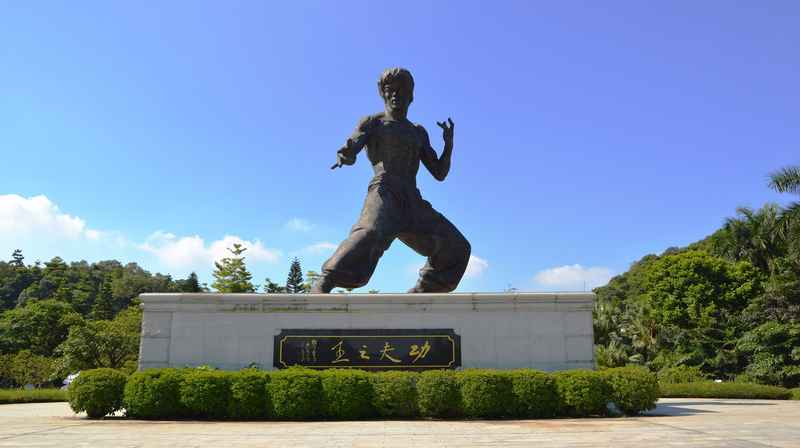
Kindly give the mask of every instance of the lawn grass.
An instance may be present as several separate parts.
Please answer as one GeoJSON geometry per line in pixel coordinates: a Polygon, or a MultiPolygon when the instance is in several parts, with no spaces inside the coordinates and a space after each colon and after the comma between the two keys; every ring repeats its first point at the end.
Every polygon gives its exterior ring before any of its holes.
{"type": "Polygon", "coordinates": [[[745,383],[727,382],[719,383],[708,381],[701,382],[681,383],[662,383],[659,385],[661,398],[723,398],[746,399],[789,399],[792,395],[792,391],[782,387],[745,383]]]}
{"type": "Polygon", "coordinates": [[[24,403],[47,402],[60,402],[67,401],[67,391],[55,388],[49,388],[47,389],[34,389],[30,390],[20,389],[0,389],[0,404],[24,403]]]}

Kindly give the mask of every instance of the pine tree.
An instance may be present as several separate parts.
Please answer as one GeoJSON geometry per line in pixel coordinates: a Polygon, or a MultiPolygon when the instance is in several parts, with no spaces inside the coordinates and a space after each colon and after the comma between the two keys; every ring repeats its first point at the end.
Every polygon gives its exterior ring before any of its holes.
{"type": "Polygon", "coordinates": [[[255,287],[251,282],[252,276],[245,266],[244,257],[240,255],[247,250],[240,243],[235,243],[232,248],[227,248],[233,255],[233,257],[226,257],[215,263],[215,270],[213,273],[215,280],[211,286],[221,293],[232,293],[255,292],[255,287]]]}
{"type": "Polygon", "coordinates": [[[113,307],[113,298],[111,286],[111,282],[107,280],[103,282],[101,289],[91,309],[91,318],[94,320],[111,320],[114,314],[113,307]]]}
{"type": "Polygon", "coordinates": [[[12,259],[9,264],[10,264],[16,268],[23,268],[25,267],[24,262],[24,257],[21,250],[19,249],[15,249],[12,255],[12,259]]]}
{"type": "Polygon", "coordinates": [[[264,285],[264,292],[269,294],[272,293],[286,293],[286,289],[276,283],[272,282],[270,278],[266,278],[264,285]]]}
{"type": "Polygon", "coordinates": [[[291,264],[290,269],[287,280],[286,287],[286,292],[294,294],[301,293],[305,292],[302,270],[299,260],[295,257],[291,264]]]}
{"type": "Polygon", "coordinates": [[[178,280],[176,283],[179,291],[186,293],[196,293],[203,292],[203,289],[199,282],[198,276],[195,272],[191,272],[190,276],[183,280],[178,280]]]}

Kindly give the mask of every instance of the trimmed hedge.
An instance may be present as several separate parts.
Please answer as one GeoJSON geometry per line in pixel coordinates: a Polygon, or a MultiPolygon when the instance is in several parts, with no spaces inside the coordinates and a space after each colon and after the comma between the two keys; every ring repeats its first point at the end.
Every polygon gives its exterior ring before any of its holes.
{"type": "Polygon", "coordinates": [[[373,394],[373,406],[378,416],[390,418],[411,418],[419,415],[417,389],[416,385],[418,374],[404,371],[388,371],[375,373],[371,375],[373,394]]]}
{"type": "MultiPolygon", "coordinates": [[[[376,373],[347,369],[321,371],[299,368],[267,372],[251,369],[235,372],[185,368],[181,369],[153,369],[135,373],[117,382],[118,388],[104,396],[105,407],[96,406],[90,415],[95,417],[125,407],[128,417],[146,419],[200,418],[205,419],[270,419],[291,420],[317,419],[412,418],[419,416],[437,418],[543,418],[559,416],[575,417],[606,414],[608,402],[612,402],[626,414],[633,415],[652,408],[658,395],[658,385],[653,374],[639,368],[618,368],[599,372],[584,370],[548,373],[527,369],[508,371],[469,369],[461,371],[445,370],[418,372],[394,371],[376,373]]],[[[102,374],[118,378],[119,372],[102,374]]]]}
{"type": "Polygon", "coordinates": [[[70,384],[68,390],[69,405],[75,413],[85,411],[90,419],[101,418],[122,408],[122,398],[127,378],[125,374],[117,370],[106,368],[82,371],[70,384]]]}
{"type": "Polygon", "coordinates": [[[664,383],[660,384],[661,398],[724,398],[747,399],[789,399],[791,395],[790,390],[782,387],[743,383],[731,382],[719,383],[709,381],[705,382],[679,383],[674,384],[668,383],[664,383]]]}
{"type": "Polygon", "coordinates": [[[323,390],[320,372],[309,369],[294,368],[271,372],[268,388],[271,398],[273,416],[278,419],[298,420],[319,418],[324,416],[323,390]]]}
{"type": "Polygon", "coordinates": [[[445,370],[431,370],[420,373],[417,382],[418,404],[421,415],[427,417],[435,417],[439,418],[458,417],[462,415],[462,403],[458,379],[455,371],[445,370]]]}
{"type": "Polygon", "coordinates": [[[548,418],[556,416],[559,410],[559,397],[554,378],[550,374],[532,369],[522,369],[509,372],[512,383],[512,390],[514,407],[513,416],[520,418],[548,418]]]}
{"type": "Polygon", "coordinates": [[[186,410],[188,416],[199,418],[207,418],[218,419],[226,417],[229,411],[230,391],[230,374],[218,371],[197,369],[186,373],[182,379],[180,387],[180,403],[186,410]]]}
{"type": "Polygon", "coordinates": [[[162,419],[186,417],[188,413],[182,404],[180,398],[182,380],[188,369],[151,369],[134,373],[129,378],[124,389],[123,403],[128,416],[143,419],[162,419]]]}
{"type": "Polygon", "coordinates": [[[325,404],[325,415],[330,418],[337,419],[361,419],[373,416],[375,412],[372,406],[372,401],[373,390],[369,373],[360,370],[342,369],[331,369],[321,372],[321,377],[323,396],[323,400],[325,404]]]}
{"type": "Polygon", "coordinates": [[[611,389],[600,373],[591,370],[577,369],[576,370],[556,372],[554,376],[559,398],[560,410],[559,415],[575,417],[582,417],[594,415],[605,415],[607,411],[606,407],[611,398],[611,389]]]}
{"type": "Polygon", "coordinates": [[[497,418],[512,415],[515,407],[509,405],[513,403],[513,393],[511,376],[504,372],[485,370],[469,369],[457,373],[457,378],[460,391],[463,414],[468,417],[476,417],[497,418]]]}
{"type": "Polygon", "coordinates": [[[612,400],[619,410],[626,415],[636,415],[645,410],[655,409],[659,394],[659,385],[657,377],[645,367],[630,366],[608,369],[600,372],[604,377],[610,388],[612,400]]]}
{"type": "Polygon", "coordinates": [[[271,416],[272,403],[267,388],[270,376],[265,372],[254,369],[247,369],[234,374],[230,374],[230,399],[228,409],[228,417],[235,419],[263,419],[271,416]]]}

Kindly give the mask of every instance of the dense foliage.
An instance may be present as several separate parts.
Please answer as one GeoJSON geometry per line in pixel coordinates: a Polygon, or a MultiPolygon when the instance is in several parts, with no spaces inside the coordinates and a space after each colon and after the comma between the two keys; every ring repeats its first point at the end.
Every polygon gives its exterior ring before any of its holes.
{"type": "MultiPolygon", "coordinates": [[[[463,371],[387,372],[376,373],[348,369],[314,370],[298,368],[267,372],[250,369],[237,372],[218,371],[207,368],[181,369],[152,369],[132,374],[125,384],[112,387],[123,374],[110,369],[89,370],[80,375],[96,387],[85,393],[98,409],[119,409],[121,402],[129,417],[147,419],[203,418],[210,419],[271,419],[286,420],[321,419],[350,420],[380,417],[401,418],[427,417],[442,418],[515,418],[605,415],[608,403],[613,403],[627,414],[634,415],[653,407],[657,390],[656,376],[643,368],[610,369],[603,371],[576,370],[550,374],[528,369],[510,371],[469,369],[463,371]]],[[[80,387],[74,386],[70,391],[70,400],[75,400],[80,387]]],[[[96,410],[89,417],[101,417],[96,410]]]]}
{"type": "Polygon", "coordinates": [[[103,261],[90,264],[83,261],[68,263],[57,257],[45,263],[26,264],[22,251],[16,249],[8,262],[0,261],[0,361],[0,387],[22,386],[28,384],[39,386],[50,384],[59,385],[67,374],[83,369],[106,367],[133,370],[137,359],[141,316],[134,298],[144,292],[198,292],[204,290],[193,273],[186,279],[173,280],[170,276],[149,273],[134,263],[124,265],[116,261],[103,261]]]}
{"type": "MultiPolygon", "coordinates": [[[[696,368],[700,375],[725,380],[740,380],[792,387],[800,386],[800,202],[784,207],[769,203],[759,210],[742,208],[717,231],[707,238],[682,249],[671,248],[658,256],[649,254],[634,264],[629,271],[612,279],[607,286],[596,289],[595,326],[596,358],[600,366],[643,365],[656,372],[680,366],[696,368]]],[[[770,186],[779,191],[797,194],[800,190],[799,168],[791,167],[773,174],[770,186]]]]}

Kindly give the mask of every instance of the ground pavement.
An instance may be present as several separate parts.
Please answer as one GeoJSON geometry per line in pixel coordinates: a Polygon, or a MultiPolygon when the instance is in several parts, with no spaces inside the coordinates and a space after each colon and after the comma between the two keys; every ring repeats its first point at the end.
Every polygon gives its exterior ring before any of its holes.
{"type": "Polygon", "coordinates": [[[0,447],[229,447],[411,447],[415,448],[434,447],[636,447],[800,447],[800,401],[697,399],[662,399],[657,408],[644,416],[632,418],[615,418],[491,421],[387,421],[333,422],[194,422],[140,421],[119,419],[91,420],[73,414],[66,403],[0,405],[0,447]]]}

